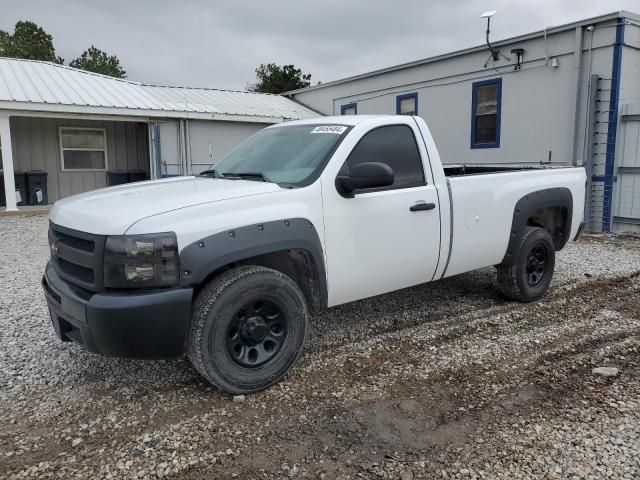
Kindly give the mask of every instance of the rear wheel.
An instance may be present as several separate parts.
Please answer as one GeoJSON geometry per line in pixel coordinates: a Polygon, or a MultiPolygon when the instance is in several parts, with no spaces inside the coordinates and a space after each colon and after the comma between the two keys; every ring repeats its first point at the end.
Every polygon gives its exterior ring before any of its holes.
{"type": "Polygon", "coordinates": [[[306,327],[309,315],[303,294],[293,280],[276,270],[257,266],[244,266],[229,270],[213,280],[202,290],[194,302],[191,329],[188,341],[188,355],[193,365],[208,381],[221,390],[234,394],[255,393],[276,383],[285,375],[302,352],[306,327]]]}
{"type": "Polygon", "coordinates": [[[530,302],[541,298],[549,288],[553,275],[555,263],[555,247],[551,236],[548,231],[542,228],[527,226],[518,247],[518,251],[514,264],[510,266],[502,265],[497,266],[497,272],[498,288],[502,294],[512,299],[524,302],[530,302]]]}

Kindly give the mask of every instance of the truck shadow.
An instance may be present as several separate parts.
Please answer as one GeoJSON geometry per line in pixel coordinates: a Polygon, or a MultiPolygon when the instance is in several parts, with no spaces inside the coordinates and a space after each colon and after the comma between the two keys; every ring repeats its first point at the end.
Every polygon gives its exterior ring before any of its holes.
{"type": "Polygon", "coordinates": [[[317,351],[328,347],[360,342],[373,336],[443,319],[450,316],[467,313],[501,304],[506,301],[495,292],[495,268],[486,268],[436,282],[413,287],[335,307],[312,319],[307,345],[308,350],[317,351]]]}
{"type": "MultiPolygon", "coordinates": [[[[445,318],[487,308],[505,302],[495,291],[495,271],[489,268],[453,277],[439,282],[417,286],[335,307],[311,319],[307,337],[306,352],[311,353],[352,343],[358,349],[358,343],[374,336],[445,318]]],[[[115,393],[126,398],[129,392],[178,390],[188,385],[205,391],[209,387],[199,374],[193,369],[185,356],[164,360],[139,360],[108,357],[87,353],[79,346],[72,344],[59,344],[60,355],[68,356],[68,365],[84,365],[81,369],[75,368],[69,371],[69,377],[83,377],[66,380],[91,388],[115,393]]]]}

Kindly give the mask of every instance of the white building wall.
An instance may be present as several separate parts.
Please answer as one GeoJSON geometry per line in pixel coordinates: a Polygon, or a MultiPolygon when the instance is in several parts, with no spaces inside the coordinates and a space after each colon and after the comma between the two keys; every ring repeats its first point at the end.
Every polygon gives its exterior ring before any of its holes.
{"type": "MultiPolygon", "coordinates": [[[[447,56],[437,57],[421,64],[407,64],[401,68],[335,82],[292,93],[295,99],[324,114],[340,114],[341,105],[356,102],[358,114],[396,114],[396,95],[418,92],[418,114],[428,122],[444,162],[448,164],[502,164],[535,165],[550,163],[554,165],[577,164],[592,167],[596,180],[588,186],[590,196],[588,217],[594,230],[601,230],[603,206],[612,196],[612,190],[596,179],[605,174],[606,152],[609,132],[608,118],[617,18],[610,16],[591,24],[586,21],[566,29],[549,29],[546,42],[543,34],[532,34],[496,44],[503,54],[510,56],[513,48],[525,48],[524,61],[521,70],[515,71],[513,61],[502,60],[483,68],[489,53],[487,48],[472,49],[447,56]],[[502,78],[501,132],[499,148],[472,149],[471,142],[472,82],[494,78],[502,78]],[[599,100],[597,111],[588,110],[590,92],[596,94],[599,100]],[[600,78],[595,92],[589,91],[592,74],[600,78]],[[590,120],[599,121],[594,129],[590,129],[590,120]]],[[[637,68],[638,41],[640,37],[636,24],[626,25],[620,105],[636,97],[640,84],[637,68]]],[[[640,178],[635,183],[640,192],[640,178]]],[[[637,15],[631,21],[638,22],[637,15]]]]}
{"type": "MultiPolygon", "coordinates": [[[[525,61],[520,70],[514,72],[514,63],[501,59],[494,67],[482,68],[489,54],[486,48],[416,66],[315,89],[313,88],[295,93],[295,99],[325,114],[339,115],[341,105],[357,102],[357,114],[396,114],[396,95],[417,92],[419,100],[418,114],[428,122],[445,163],[513,164],[537,164],[548,161],[550,151],[552,164],[572,164],[576,100],[577,79],[576,30],[570,30],[548,35],[546,49],[544,38],[540,37],[500,45],[501,52],[510,57],[513,48],[525,48],[525,61]],[[473,82],[502,77],[501,148],[471,149],[471,99],[473,82]]],[[[610,78],[612,48],[615,38],[615,28],[597,28],[593,34],[593,46],[591,50],[591,72],[610,78]]],[[[583,42],[581,92],[580,126],[584,129],[588,78],[589,39],[585,36],[583,42]]],[[[577,159],[582,157],[582,142],[578,142],[577,159]]]]}
{"type": "Polygon", "coordinates": [[[636,24],[625,25],[625,45],[622,51],[622,67],[621,71],[619,132],[617,140],[615,169],[617,180],[614,184],[613,230],[618,231],[640,232],[640,26],[636,24]]]}

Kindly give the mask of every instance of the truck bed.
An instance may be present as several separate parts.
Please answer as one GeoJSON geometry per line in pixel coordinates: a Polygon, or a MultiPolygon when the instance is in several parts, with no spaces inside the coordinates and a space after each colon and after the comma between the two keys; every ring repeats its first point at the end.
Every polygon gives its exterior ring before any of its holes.
{"type": "MultiPolygon", "coordinates": [[[[560,168],[505,168],[498,170],[487,167],[472,167],[475,171],[470,174],[468,166],[464,175],[451,175],[448,180],[451,202],[451,211],[452,235],[450,258],[445,277],[501,263],[507,249],[515,206],[518,200],[529,193],[552,188],[569,188],[574,195],[574,204],[581,207],[584,203],[584,191],[585,173],[583,168],[568,167],[560,168]]],[[[576,211],[572,218],[571,232],[575,235],[582,217],[581,213],[576,211]]]]}

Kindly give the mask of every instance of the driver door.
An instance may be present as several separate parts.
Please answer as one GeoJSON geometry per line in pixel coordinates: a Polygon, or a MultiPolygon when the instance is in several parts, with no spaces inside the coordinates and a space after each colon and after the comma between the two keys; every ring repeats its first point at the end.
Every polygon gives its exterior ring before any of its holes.
{"type": "Polygon", "coordinates": [[[354,198],[345,198],[336,190],[334,173],[322,176],[323,206],[329,294],[329,306],[348,302],[427,282],[432,279],[438,263],[440,242],[440,217],[437,191],[427,170],[428,159],[425,147],[417,142],[420,135],[414,120],[407,116],[407,124],[401,121],[396,125],[384,125],[371,129],[362,136],[338,170],[339,175],[348,175],[349,167],[362,162],[383,162],[394,170],[395,182],[388,187],[356,191],[354,198]]]}

